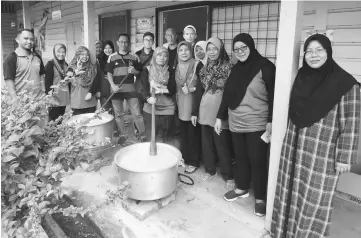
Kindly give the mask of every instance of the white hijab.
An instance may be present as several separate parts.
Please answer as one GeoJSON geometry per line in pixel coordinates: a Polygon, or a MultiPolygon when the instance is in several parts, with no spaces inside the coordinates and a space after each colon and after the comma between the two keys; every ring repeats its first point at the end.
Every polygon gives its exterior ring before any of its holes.
{"type": "Polygon", "coordinates": [[[206,41],[199,41],[195,44],[194,49],[194,53],[195,59],[203,63],[203,65],[206,65],[207,61],[206,49],[207,43],[206,41]],[[199,46],[203,49],[205,53],[205,57],[202,59],[198,58],[196,55],[196,47],[199,46]]]}

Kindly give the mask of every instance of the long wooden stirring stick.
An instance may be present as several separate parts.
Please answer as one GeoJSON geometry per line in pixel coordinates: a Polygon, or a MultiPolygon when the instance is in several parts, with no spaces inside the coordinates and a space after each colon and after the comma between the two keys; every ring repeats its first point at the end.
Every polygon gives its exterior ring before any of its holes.
{"type": "MultiPolygon", "coordinates": [[[[155,104],[156,103],[152,104],[152,116],[151,133],[150,151],[150,155],[152,156],[156,156],[157,154],[157,147],[155,139],[155,104]]],[[[154,99],[155,97],[155,90],[156,89],[152,88],[151,95],[154,99]]]]}

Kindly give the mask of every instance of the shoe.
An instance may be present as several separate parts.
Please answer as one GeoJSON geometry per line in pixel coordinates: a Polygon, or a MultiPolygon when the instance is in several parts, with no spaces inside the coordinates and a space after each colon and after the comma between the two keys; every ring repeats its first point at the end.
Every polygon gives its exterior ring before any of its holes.
{"type": "Polygon", "coordinates": [[[226,182],[226,186],[227,190],[234,190],[235,188],[235,183],[233,179],[231,180],[227,180],[226,182]]]}
{"type": "Polygon", "coordinates": [[[187,174],[191,174],[195,172],[198,168],[194,166],[190,165],[185,169],[185,172],[183,173],[187,174]]]}
{"type": "Polygon", "coordinates": [[[126,135],[120,135],[117,143],[121,145],[123,145],[126,141],[128,139],[126,135]]]}
{"type": "Polygon", "coordinates": [[[236,200],[240,197],[245,198],[249,196],[249,192],[247,191],[245,191],[240,194],[236,193],[235,190],[232,190],[228,192],[224,195],[224,199],[227,201],[231,202],[236,200]]]}
{"type": "Polygon", "coordinates": [[[207,174],[203,177],[203,181],[206,181],[217,175],[217,173],[213,174],[213,175],[209,173],[205,173],[207,174]]]}
{"type": "Polygon", "coordinates": [[[260,217],[264,216],[266,213],[266,204],[263,202],[256,202],[255,205],[254,210],[254,214],[260,217]]]}

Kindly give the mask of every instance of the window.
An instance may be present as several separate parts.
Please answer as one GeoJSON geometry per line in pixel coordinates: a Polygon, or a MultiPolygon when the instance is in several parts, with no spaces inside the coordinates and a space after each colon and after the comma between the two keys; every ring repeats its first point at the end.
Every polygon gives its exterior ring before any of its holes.
{"type": "Polygon", "coordinates": [[[240,33],[248,33],[253,37],[256,47],[260,54],[266,57],[271,61],[275,63],[276,59],[277,43],[279,23],[279,14],[280,2],[266,2],[264,3],[256,3],[217,7],[212,9],[212,36],[216,36],[224,41],[227,53],[233,56],[232,47],[232,41],[235,36],[240,33]]]}

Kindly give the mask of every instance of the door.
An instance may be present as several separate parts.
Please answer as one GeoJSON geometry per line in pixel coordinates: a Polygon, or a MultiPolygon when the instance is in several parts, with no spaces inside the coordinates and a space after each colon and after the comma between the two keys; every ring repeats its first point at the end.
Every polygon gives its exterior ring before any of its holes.
{"type": "Polygon", "coordinates": [[[82,45],[82,38],[81,25],[80,21],[76,21],[74,22],[70,22],[66,23],[66,42],[67,52],[66,59],[69,64],[71,60],[72,60],[75,55],[76,49],[80,46],[82,45]]]}
{"type": "Polygon", "coordinates": [[[130,34],[130,13],[129,11],[125,11],[120,13],[103,15],[99,17],[100,23],[100,34],[99,38],[103,41],[107,40],[111,40],[115,46],[115,50],[119,50],[116,43],[118,39],[118,35],[121,33],[126,33],[130,34]]]}

